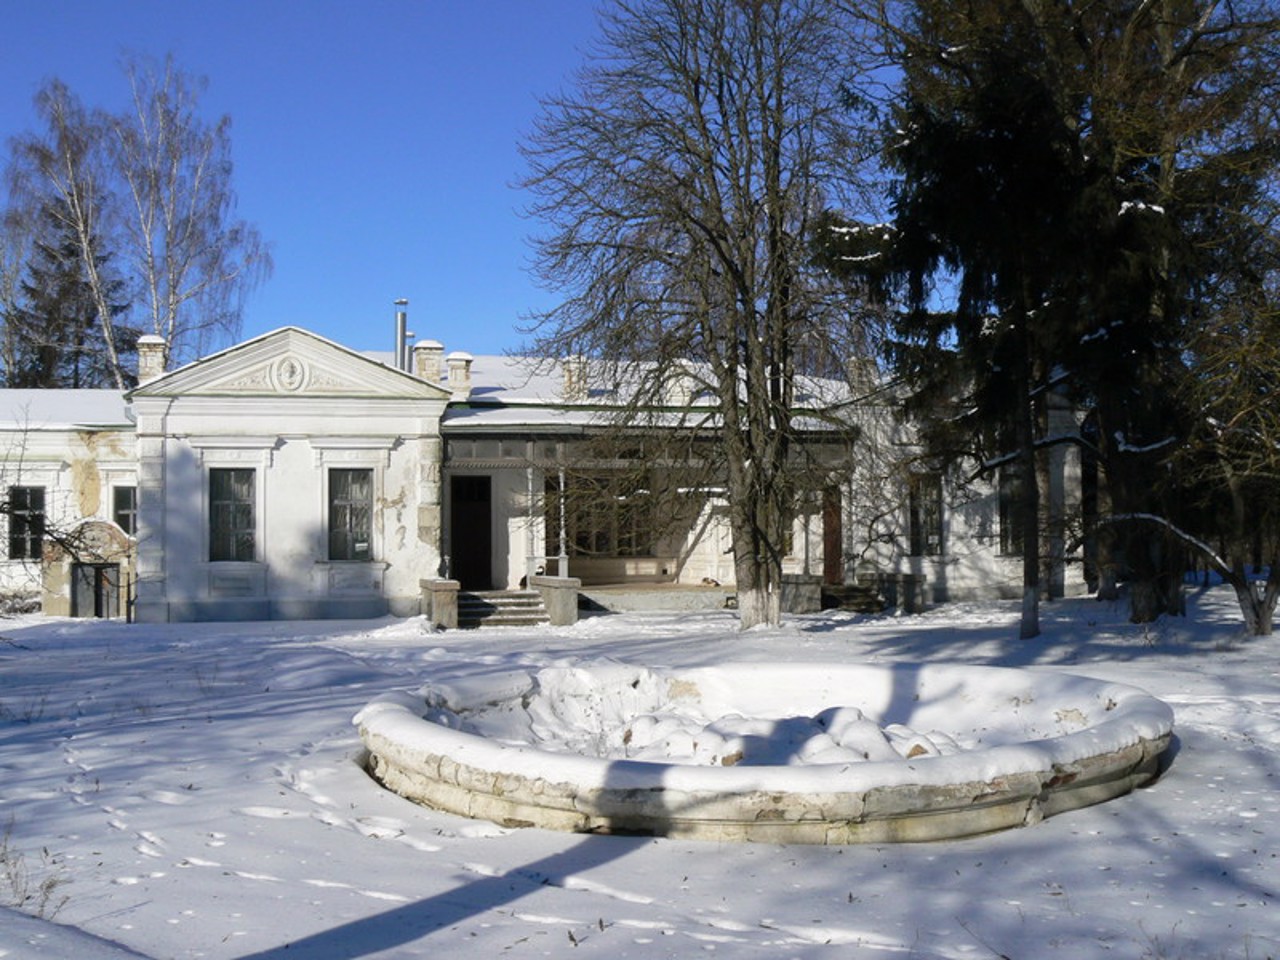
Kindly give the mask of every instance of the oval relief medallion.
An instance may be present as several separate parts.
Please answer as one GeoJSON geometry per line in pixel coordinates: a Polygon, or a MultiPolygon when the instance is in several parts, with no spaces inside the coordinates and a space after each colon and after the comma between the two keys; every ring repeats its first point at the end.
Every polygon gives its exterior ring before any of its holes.
{"type": "Polygon", "coordinates": [[[301,390],[306,384],[308,377],[308,369],[302,361],[292,356],[286,356],[277,361],[273,366],[272,375],[277,390],[284,392],[296,392],[301,390]]]}

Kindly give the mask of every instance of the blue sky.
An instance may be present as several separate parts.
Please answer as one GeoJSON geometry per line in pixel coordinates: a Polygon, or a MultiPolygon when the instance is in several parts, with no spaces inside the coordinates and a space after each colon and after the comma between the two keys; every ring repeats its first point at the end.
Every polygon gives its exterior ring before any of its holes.
{"type": "Polygon", "coordinates": [[[391,349],[395,298],[409,298],[409,326],[420,337],[441,340],[447,348],[488,354],[519,346],[520,316],[554,302],[529,274],[527,237],[537,226],[519,215],[526,200],[513,185],[523,169],[516,147],[537,114],[537,98],[567,87],[596,31],[595,0],[67,0],[3,0],[3,54],[0,58],[0,132],[5,138],[36,127],[31,98],[45,80],[58,76],[88,104],[118,109],[127,98],[119,55],[129,50],[158,58],[172,52],[181,68],[209,79],[203,103],[207,116],[230,114],[239,215],[255,224],[272,246],[276,272],[246,305],[244,335],[252,336],[283,325],[299,325],[357,349],[391,349]]]}

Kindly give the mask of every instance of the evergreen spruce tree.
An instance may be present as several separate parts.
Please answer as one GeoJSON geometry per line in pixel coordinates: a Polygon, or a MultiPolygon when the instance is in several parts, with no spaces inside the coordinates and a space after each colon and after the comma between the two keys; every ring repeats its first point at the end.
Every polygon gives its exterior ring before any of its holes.
{"type": "MultiPolygon", "coordinates": [[[[97,334],[99,327],[95,295],[84,275],[82,253],[76,236],[54,212],[46,207],[42,221],[46,235],[34,241],[20,288],[23,302],[6,316],[7,334],[12,345],[13,361],[6,378],[10,387],[43,388],[84,388],[112,386],[115,382],[113,370],[106,361],[97,334]]],[[[137,333],[120,322],[127,311],[127,303],[122,302],[123,281],[109,278],[105,256],[98,257],[99,274],[103,276],[120,354],[126,356],[136,352],[137,333]]]]}
{"type": "MultiPolygon", "coordinates": [[[[1187,550],[1205,544],[1189,526],[1207,515],[1187,511],[1188,486],[1173,466],[1208,408],[1196,391],[1195,344],[1244,288],[1266,288],[1249,277],[1275,234],[1277,149],[1276,89],[1278,21],[1269,2],[1254,0],[1228,5],[1192,0],[1126,0],[1105,4],[987,0],[961,5],[936,0],[880,8],[886,44],[903,77],[889,157],[898,175],[892,269],[904,298],[895,361],[914,388],[914,407],[931,414],[944,398],[957,411],[927,433],[934,445],[975,448],[987,467],[1015,465],[1023,490],[1024,579],[1030,612],[1040,582],[1032,568],[1046,518],[1030,482],[1038,452],[1056,440],[1045,432],[1044,399],[1056,390],[1090,415],[1090,462],[1098,464],[1100,567],[1130,579],[1135,621],[1177,610],[1187,550]]],[[[1028,613],[1023,634],[1036,627],[1028,613]]]]}
{"type": "Polygon", "coordinates": [[[1017,533],[1004,539],[1021,549],[1023,572],[1022,638],[1038,636],[1046,498],[1048,399],[1055,375],[1056,333],[1065,302],[1060,263],[1070,252],[1070,222],[1079,169],[1074,136],[1060,108],[1055,62],[1026,6],[1012,0],[964,6],[922,2],[915,7],[901,61],[904,74],[903,94],[894,117],[897,143],[888,155],[899,177],[893,198],[896,238],[893,262],[905,287],[905,306],[897,326],[893,360],[914,391],[907,407],[925,427],[924,439],[932,450],[952,456],[962,452],[977,458],[984,471],[1018,493],[1007,521],[1017,533]],[[947,303],[941,307],[935,282],[953,285],[947,303]],[[945,417],[936,416],[940,402],[951,408],[945,417]]]}

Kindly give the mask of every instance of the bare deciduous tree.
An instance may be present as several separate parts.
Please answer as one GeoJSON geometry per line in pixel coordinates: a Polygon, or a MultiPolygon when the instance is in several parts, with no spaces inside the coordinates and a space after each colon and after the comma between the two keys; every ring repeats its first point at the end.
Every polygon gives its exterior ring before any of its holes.
{"type": "Polygon", "coordinates": [[[36,109],[44,131],[13,140],[10,164],[10,222],[38,224],[37,210],[51,212],[58,230],[76,238],[86,282],[95,299],[102,350],[119,389],[128,386],[133,375],[121,330],[152,333],[165,339],[169,357],[186,361],[239,334],[243,297],[270,273],[271,257],[255,227],[235,217],[228,117],[209,123],[198,112],[204,81],[186,74],[169,57],[158,66],[127,58],[123,68],[132,93],[130,108],[117,114],[87,108],[61,81],[50,81],[36,97],[36,109]],[[128,315],[112,309],[109,278],[102,276],[102,265],[107,263],[127,281],[128,315]]]}
{"type": "Polygon", "coordinates": [[[1275,401],[1275,384],[1280,365],[1280,300],[1275,280],[1280,267],[1280,239],[1273,236],[1263,263],[1253,257],[1259,280],[1252,290],[1236,285],[1233,298],[1197,330],[1187,349],[1192,374],[1179,384],[1186,406],[1199,412],[1187,441],[1170,459],[1184,498],[1184,511],[1176,527],[1161,515],[1143,519],[1161,525],[1234,589],[1248,633],[1255,636],[1271,635],[1280,591],[1280,412],[1275,401]]]}
{"type": "Polygon", "coordinates": [[[25,216],[16,212],[0,221],[0,322],[4,323],[0,336],[0,382],[10,383],[20,352],[20,345],[17,341],[17,331],[10,325],[10,318],[16,316],[23,307],[22,276],[31,245],[31,227],[25,216]]]}
{"type": "Polygon", "coordinates": [[[633,430],[649,416],[661,417],[668,436],[717,436],[698,451],[714,450],[730,518],[741,624],[776,623],[780,617],[781,557],[793,510],[795,468],[801,446],[797,377],[838,370],[862,331],[854,307],[813,263],[812,252],[821,212],[856,201],[859,152],[851,110],[857,67],[847,21],[821,0],[617,0],[602,17],[603,39],[570,93],[548,99],[524,151],[530,170],[524,184],[536,197],[531,211],[547,228],[535,241],[539,275],[567,296],[559,306],[534,319],[535,351],[551,355],[583,355],[616,363],[613,385],[626,392],[627,421],[633,430]]]}
{"type": "Polygon", "coordinates": [[[235,197],[231,187],[230,118],[224,114],[210,125],[200,117],[197,107],[206,82],[180,71],[169,56],[158,66],[129,59],[124,67],[132,92],[132,110],[106,118],[107,150],[119,187],[120,249],[130,272],[142,287],[144,316],[136,325],[166,340],[169,355],[184,360],[200,355],[218,338],[233,338],[239,333],[242,299],[270,270],[270,256],[255,227],[234,218],[235,197]]]}

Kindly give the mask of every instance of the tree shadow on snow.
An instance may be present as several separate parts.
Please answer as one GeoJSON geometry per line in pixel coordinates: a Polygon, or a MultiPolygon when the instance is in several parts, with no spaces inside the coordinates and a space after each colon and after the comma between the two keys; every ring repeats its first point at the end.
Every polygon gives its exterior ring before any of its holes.
{"type": "Polygon", "coordinates": [[[346,960],[373,955],[412,943],[435,932],[511,904],[547,886],[563,888],[571,877],[622,858],[652,841],[652,837],[586,836],[570,848],[497,876],[485,876],[440,894],[331,928],[273,948],[243,956],[240,960],[346,960]]]}
{"type": "MultiPolygon", "coordinates": [[[[288,960],[304,956],[308,960],[354,960],[406,945],[474,917],[488,914],[547,887],[567,887],[572,877],[614,862],[667,836],[676,822],[694,816],[705,800],[687,800],[678,805],[667,805],[660,815],[637,821],[632,813],[620,809],[601,815],[602,824],[569,848],[496,876],[486,876],[422,900],[352,921],[273,948],[245,955],[239,960],[288,960]]],[[[744,752],[769,763],[782,764],[802,752],[806,737],[799,736],[793,718],[774,721],[767,731],[742,738],[744,752]]],[[[626,794],[634,787],[634,770],[650,765],[634,761],[611,762],[603,790],[626,794]]],[[[806,723],[800,731],[811,736],[818,732],[806,723]]]]}
{"type": "Polygon", "coordinates": [[[1129,623],[1127,600],[1101,601],[1091,597],[1058,599],[1040,604],[1041,635],[1029,640],[1019,638],[1020,601],[943,604],[917,615],[832,616],[827,614],[797,618],[797,626],[806,633],[838,633],[848,629],[853,653],[859,657],[883,657],[912,662],[959,662],[1009,667],[1062,666],[1100,662],[1134,662],[1155,657],[1198,658],[1247,641],[1239,615],[1220,591],[1188,590],[1186,616],[1165,616],[1151,624],[1129,623]]]}

